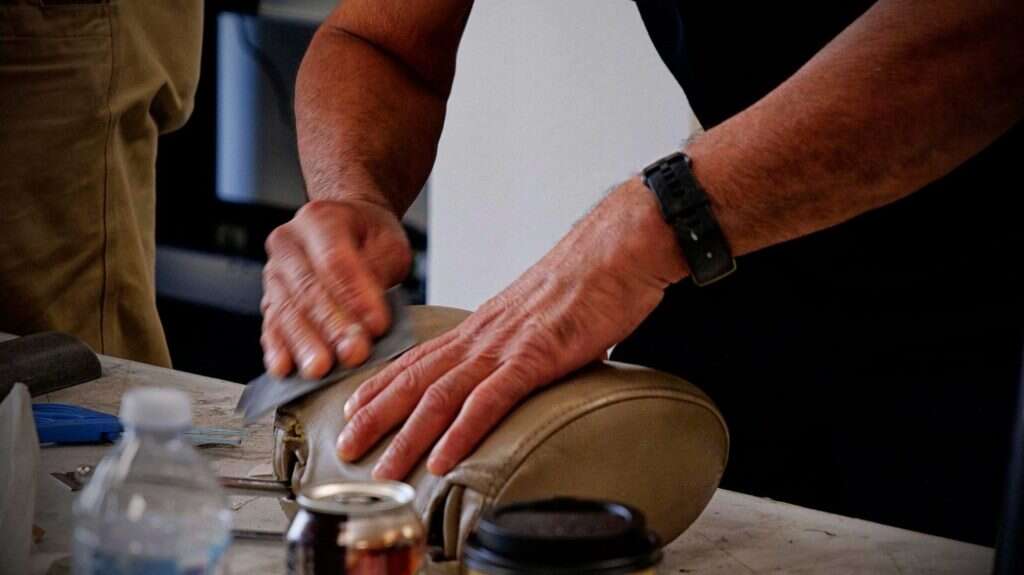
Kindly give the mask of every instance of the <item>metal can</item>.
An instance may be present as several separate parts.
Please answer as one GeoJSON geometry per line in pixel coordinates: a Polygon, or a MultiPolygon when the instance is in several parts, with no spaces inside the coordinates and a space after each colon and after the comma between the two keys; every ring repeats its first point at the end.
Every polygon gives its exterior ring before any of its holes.
{"type": "Polygon", "coordinates": [[[296,500],[300,507],[287,532],[287,573],[294,575],[354,574],[359,575],[411,575],[419,569],[425,555],[425,529],[412,507],[415,491],[405,483],[386,481],[324,483],[306,488],[297,495],[296,500]]]}

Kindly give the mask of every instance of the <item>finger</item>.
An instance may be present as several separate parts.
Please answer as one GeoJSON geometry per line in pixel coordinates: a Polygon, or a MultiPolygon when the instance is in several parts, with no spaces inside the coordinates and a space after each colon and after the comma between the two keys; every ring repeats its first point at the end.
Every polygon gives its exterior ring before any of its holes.
{"type": "Polygon", "coordinates": [[[462,364],[454,368],[426,390],[412,413],[372,471],[374,479],[403,479],[455,418],[459,409],[471,391],[495,369],[489,362],[474,361],[462,364]]]}
{"type": "Polygon", "coordinates": [[[512,363],[506,363],[475,388],[466,400],[454,422],[433,449],[427,463],[428,470],[435,475],[443,475],[449,471],[469,454],[483,438],[501,419],[539,383],[519,367],[512,363]]]}
{"type": "Polygon", "coordinates": [[[332,299],[375,337],[382,335],[389,329],[391,320],[383,289],[370,269],[368,263],[360,256],[350,234],[340,234],[332,230],[318,229],[314,225],[303,229],[310,259],[314,272],[332,299]]]}
{"type": "Polygon", "coordinates": [[[271,374],[278,377],[283,377],[289,374],[294,368],[294,364],[284,339],[275,327],[264,321],[264,325],[263,332],[261,336],[261,344],[264,350],[264,354],[263,359],[266,370],[271,374]]]}
{"type": "Polygon", "coordinates": [[[295,300],[295,295],[281,278],[290,274],[301,274],[301,250],[290,227],[286,225],[275,229],[266,240],[266,249],[270,259],[263,271],[264,295],[261,302],[261,310],[264,315],[264,332],[270,333],[267,339],[268,344],[275,346],[275,350],[282,350],[288,356],[287,360],[272,358],[278,369],[291,368],[295,364],[299,364],[302,377],[315,378],[325,374],[333,361],[331,353],[316,335],[302,309],[295,300]]]}
{"type": "Polygon", "coordinates": [[[287,347],[287,343],[277,327],[275,319],[280,315],[270,309],[275,303],[287,297],[287,293],[277,280],[271,278],[264,272],[264,291],[261,303],[261,312],[264,317],[262,324],[261,345],[264,351],[263,361],[268,372],[279,377],[284,377],[294,369],[294,363],[287,347]]]}
{"type": "Polygon", "coordinates": [[[278,329],[294,362],[299,366],[301,376],[307,379],[316,379],[327,373],[333,363],[333,354],[321,340],[313,324],[306,318],[297,304],[290,299],[277,306],[272,306],[269,310],[268,321],[275,322],[278,329]]]}
{"type": "Polygon", "coordinates": [[[450,346],[439,349],[415,363],[401,373],[372,401],[354,413],[338,438],[337,446],[339,458],[345,461],[352,461],[359,458],[375,444],[385,434],[392,430],[411,413],[428,387],[439,379],[461,360],[458,350],[450,346]]]}
{"type": "Polygon", "coordinates": [[[440,336],[419,345],[401,356],[365,382],[354,392],[344,406],[344,412],[346,419],[351,419],[357,411],[370,402],[400,374],[416,362],[439,349],[454,339],[456,333],[452,330],[440,336]]]}
{"type": "Polygon", "coordinates": [[[363,328],[330,297],[313,271],[312,266],[305,255],[300,252],[294,252],[276,262],[273,267],[268,266],[270,280],[277,278],[292,296],[311,323],[318,328],[323,342],[344,366],[353,367],[365,361],[368,356],[371,345],[369,336],[363,328]]]}
{"type": "Polygon", "coordinates": [[[370,356],[372,349],[372,344],[369,336],[359,323],[353,323],[346,327],[346,334],[335,346],[335,353],[341,363],[347,367],[355,367],[365,362],[370,356]]]}

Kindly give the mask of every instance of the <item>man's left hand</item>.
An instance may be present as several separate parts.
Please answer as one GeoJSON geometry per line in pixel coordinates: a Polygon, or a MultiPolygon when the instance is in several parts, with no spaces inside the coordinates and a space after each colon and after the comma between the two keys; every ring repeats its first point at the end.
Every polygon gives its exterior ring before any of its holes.
{"type": "Polygon", "coordinates": [[[629,335],[658,306],[665,288],[685,276],[685,264],[671,229],[664,221],[655,197],[636,177],[616,188],[539,261],[502,292],[488,301],[455,329],[412,350],[363,384],[344,407],[348,422],[338,440],[338,457],[347,461],[358,459],[394,427],[403,425],[372,472],[377,479],[401,479],[430,450],[427,467],[432,474],[443,475],[467,456],[491,429],[529,393],[605,355],[606,350],[629,335]]]}

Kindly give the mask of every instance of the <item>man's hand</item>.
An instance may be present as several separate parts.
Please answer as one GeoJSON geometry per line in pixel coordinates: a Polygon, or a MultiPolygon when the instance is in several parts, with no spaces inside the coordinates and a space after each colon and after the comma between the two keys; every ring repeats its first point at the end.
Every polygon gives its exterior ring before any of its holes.
{"type": "Polygon", "coordinates": [[[358,459],[390,430],[405,422],[373,472],[376,478],[403,478],[433,445],[427,468],[434,474],[444,474],[470,453],[489,430],[527,394],[604,355],[606,350],[629,335],[661,300],[665,288],[685,275],[683,260],[670,227],[663,220],[655,197],[635,178],[613,191],[541,260],[452,331],[409,352],[362,385],[345,406],[348,423],[338,440],[338,452],[343,461],[358,459]]]}
{"type": "Polygon", "coordinates": [[[411,261],[411,253],[405,233],[393,212],[372,202],[357,200],[330,201],[321,199],[305,205],[290,222],[274,230],[265,244],[269,259],[263,274],[264,294],[261,306],[264,317],[262,338],[265,366],[270,373],[280,376],[287,375],[297,364],[303,377],[316,378],[325,374],[336,360],[348,366],[359,365],[369,356],[372,339],[386,332],[391,321],[384,297],[384,289],[397,283],[406,275],[411,261]]]}

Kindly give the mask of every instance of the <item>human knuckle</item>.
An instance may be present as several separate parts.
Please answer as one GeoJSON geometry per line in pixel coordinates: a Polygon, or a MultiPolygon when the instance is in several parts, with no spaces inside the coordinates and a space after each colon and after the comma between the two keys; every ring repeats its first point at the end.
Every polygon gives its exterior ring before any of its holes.
{"type": "Polygon", "coordinates": [[[433,372],[435,371],[439,361],[442,361],[440,354],[432,354],[430,355],[425,355],[419,358],[402,371],[404,374],[411,379],[411,383],[415,386],[418,387],[431,383],[433,372]]]}
{"type": "Polygon", "coordinates": [[[271,317],[275,314],[265,312],[262,318],[261,327],[261,333],[267,333],[276,329],[276,322],[274,317],[271,317]]]}
{"type": "Polygon", "coordinates": [[[288,323],[298,319],[301,315],[297,306],[291,298],[286,298],[280,302],[277,306],[279,309],[279,317],[283,322],[288,323]]]}
{"type": "Polygon", "coordinates": [[[505,391],[511,395],[517,395],[522,396],[529,392],[531,386],[537,379],[538,370],[536,365],[530,361],[519,359],[514,359],[506,365],[505,377],[502,386],[505,391]]]}
{"type": "Polygon", "coordinates": [[[306,222],[310,220],[314,220],[321,216],[324,210],[325,204],[315,201],[310,201],[300,207],[296,212],[293,221],[296,222],[306,222]]]}
{"type": "Polygon", "coordinates": [[[304,299],[313,299],[316,295],[316,291],[317,283],[315,275],[308,270],[302,270],[294,276],[295,293],[304,299]]]}
{"type": "Polygon", "coordinates": [[[482,367],[485,365],[496,365],[501,361],[505,353],[505,346],[501,345],[500,341],[488,341],[479,343],[469,342],[465,344],[472,356],[476,364],[482,367]]]}
{"type": "Polygon", "coordinates": [[[397,375],[393,383],[396,392],[403,395],[412,394],[417,393],[422,371],[414,364],[397,375]]]}
{"type": "Polygon", "coordinates": [[[281,306],[277,303],[271,303],[263,310],[262,325],[263,331],[270,331],[279,329],[282,322],[281,317],[281,306]]]}
{"type": "Polygon", "coordinates": [[[449,410],[453,406],[454,400],[454,395],[451,389],[444,385],[432,385],[425,392],[421,400],[421,404],[426,411],[430,413],[449,410]]]}
{"type": "Polygon", "coordinates": [[[412,265],[414,256],[408,239],[404,232],[400,229],[397,233],[388,235],[385,239],[384,246],[379,252],[379,258],[385,263],[390,264],[399,270],[407,269],[412,265]]]}
{"type": "Polygon", "coordinates": [[[347,324],[340,318],[338,314],[326,312],[321,314],[320,325],[322,330],[329,335],[332,339],[339,340],[345,335],[347,324]]]}
{"type": "Polygon", "coordinates": [[[349,253],[348,248],[331,249],[331,253],[323,255],[317,262],[318,269],[325,279],[326,284],[336,297],[351,299],[356,292],[355,271],[357,266],[361,265],[359,261],[349,253]]]}
{"type": "Polygon", "coordinates": [[[363,285],[359,282],[353,280],[349,271],[346,269],[335,282],[335,291],[342,304],[348,308],[361,308],[363,300],[369,295],[367,286],[363,285]]]}
{"type": "Polygon", "coordinates": [[[469,412],[478,414],[480,415],[494,413],[502,409],[505,402],[504,397],[492,388],[490,389],[483,389],[473,397],[469,412]]]}
{"type": "Polygon", "coordinates": [[[404,458],[412,453],[412,446],[407,434],[404,432],[400,432],[393,437],[390,443],[388,450],[391,457],[404,458]]]}
{"type": "Polygon", "coordinates": [[[318,201],[314,200],[306,203],[296,213],[296,220],[315,220],[323,218],[329,215],[335,217],[344,211],[340,210],[341,204],[337,202],[329,201],[318,201]]]}
{"type": "Polygon", "coordinates": [[[546,361],[551,361],[551,356],[547,346],[542,343],[530,338],[524,338],[515,343],[509,353],[509,363],[508,368],[512,376],[523,377],[536,370],[538,366],[542,364],[546,361]]]}
{"type": "Polygon", "coordinates": [[[348,424],[354,437],[361,439],[375,434],[377,427],[377,416],[376,411],[372,406],[367,405],[355,413],[349,421],[348,424]]]}
{"type": "Polygon", "coordinates": [[[287,244],[290,237],[290,230],[287,223],[274,229],[269,233],[264,243],[264,247],[268,254],[272,254],[287,244]]]}
{"type": "Polygon", "coordinates": [[[368,287],[360,283],[352,282],[346,282],[342,287],[341,292],[341,296],[348,305],[354,308],[363,308],[362,303],[369,295],[368,287]]]}
{"type": "Polygon", "coordinates": [[[543,316],[531,315],[524,319],[519,328],[522,333],[534,338],[540,337],[541,338],[545,337],[549,330],[548,323],[543,316]]]}
{"type": "Polygon", "coordinates": [[[353,414],[357,414],[367,403],[367,397],[372,388],[372,381],[368,381],[359,387],[350,397],[347,403],[351,404],[352,412],[353,414]]]}
{"type": "Polygon", "coordinates": [[[325,249],[320,252],[317,263],[320,268],[326,271],[342,272],[351,266],[352,256],[352,251],[348,246],[331,246],[325,249]]]}
{"type": "Polygon", "coordinates": [[[279,318],[280,323],[293,340],[303,340],[308,339],[305,317],[300,308],[291,301],[288,301],[281,305],[281,312],[279,318]]]}
{"type": "Polygon", "coordinates": [[[277,266],[275,261],[269,261],[263,268],[261,272],[261,276],[264,287],[274,282],[277,270],[277,266]]]}

